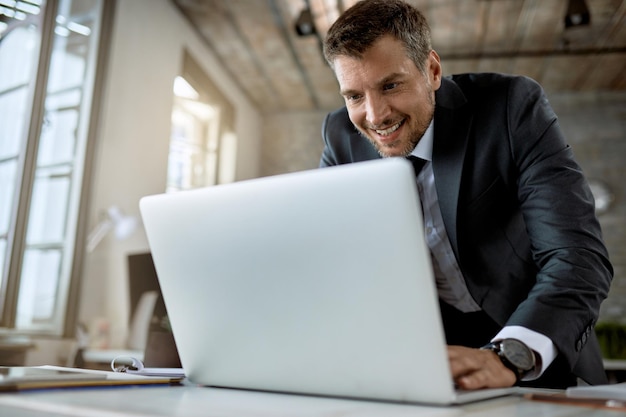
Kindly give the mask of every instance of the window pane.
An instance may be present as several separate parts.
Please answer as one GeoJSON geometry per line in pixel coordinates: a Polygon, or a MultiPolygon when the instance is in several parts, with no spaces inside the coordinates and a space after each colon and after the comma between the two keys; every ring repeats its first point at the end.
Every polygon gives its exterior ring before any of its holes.
{"type": "MultiPolygon", "coordinates": [[[[0,62],[4,62],[0,67],[0,91],[4,91],[21,85],[25,85],[29,84],[32,77],[32,73],[36,62],[37,42],[38,33],[37,28],[33,25],[27,26],[19,26],[4,36],[0,45],[0,62]],[[8,62],[12,63],[9,65],[3,65],[8,62]]],[[[15,21],[10,22],[15,24],[15,21]]]]}
{"type": "Polygon", "coordinates": [[[78,112],[75,108],[69,110],[56,112],[52,111],[47,112],[45,118],[40,141],[38,159],[38,166],[72,161],[74,157],[75,143],[75,133],[78,126],[78,112]]]}
{"type": "MultiPolygon", "coordinates": [[[[68,43],[68,38],[61,36],[57,36],[53,53],[52,54],[48,88],[48,92],[55,92],[74,87],[82,84],[85,72],[85,61],[83,57],[79,55],[75,55],[71,53],[76,46],[68,43]]],[[[88,38],[84,37],[77,38],[73,37],[76,41],[88,42],[88,38]]]]}
{"type": "Polygon", "coordinates": [[[181,106],[177,106],[172,113],[172,139],[181,142],[187,143],[191,146],[202,146],[204,137],[203,131],[203,127],[199,120],[191,113],[185,111],[185,107],[181,106]]]}
{"type": "Polygon", "coordinates": [[[172,113],[172,127],[169,159],[167,192],[175,191],[212,185],[216,183],[217,151],[219,144],[219,110],[210,105],[197,101],[175,97],[172,113]]]}
{"type": "MultiPolygon", "coordinates": [[[[6,257],[7,255],[6,250],[7,252],[7,243],[6,239],[0,238],[0,271],[4,270],[6,257]]],[[[0,274],[0,287],[4,287],[4,278],[3,274],[0,274]]]]}
{"type": "MultiPolygon", "coordinates": [[[[16,155],[24,138],[24,130],[28,119],[26,112],[26,108],[30,83],[36,66],[37,42],[38,33],[36,27],[25,23],[23,26],[15,26],[9,33],[3,33],[3,37],[0,43],[0,84],[0,159],[16,155]]],[[[14,25],[18,22],[10,19],[9,23],[14,25]]]]}
{"type": "Polygon", "coordinates": [[[55,308],[55,301],[58,287],[59,271],[61,263],[61,251],[57,250],[44,250],[30,249],[25,252],[24,259],[17,310],[16,323],[17,327],[27,326],[38,321],[49,321],[53,319],[55,308]]]}
{"type": "Polygon", "coordinates": [[[176,141],[171,141],[170,148],[168,166],[168,184],[176,190],[191,189],[194,184],[194,175],[195,167],[194,161],[200,161],[203,153],[201,148],[176,141]]]}
{"type": "Polygon", "coordinates": [[[4,235],[8,233],[13,202],[15,183],[16,180],[17,160],[10,160],[0,163],[0,196],[2,196],[0,199],[0,236],[4,235]]]}
{"type": "Polygon", "coordinates": [[[0,159],[14,156],[18,154],[22,141],[25,140],[24,133],[27,117],[26,107],[28,95],[28,89],[26,87],[3,94],[0,94],[0,159]]]}
{"type": "Polygon", "coordinates": [[[27,236],[27,244],[57,243],[63,241],[66,219],[70,186],[69,169],[66,167],[52,170],[45,169],[40,169],[34,185],[27,236]]]}

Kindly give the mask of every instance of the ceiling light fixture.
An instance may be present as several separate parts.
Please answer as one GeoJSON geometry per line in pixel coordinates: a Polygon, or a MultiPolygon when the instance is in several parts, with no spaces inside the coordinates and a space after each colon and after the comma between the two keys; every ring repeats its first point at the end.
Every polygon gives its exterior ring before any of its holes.
{"type": "Polygon", "coordinates": [[[567,29],[573,27],[588,25],[590,24],[591,17],[590,16],[590,12],[585,0],[569,0],[567,11],[565,17],[565,28],[567,29]]]}
{"type": "Polygon", "coordinates": [[[306,6],[301,12],[295,23],[295,27],[296,33],[300,36],[307,36],[315,34],[316,30],[314,20],[310,8],[306,6]]]}

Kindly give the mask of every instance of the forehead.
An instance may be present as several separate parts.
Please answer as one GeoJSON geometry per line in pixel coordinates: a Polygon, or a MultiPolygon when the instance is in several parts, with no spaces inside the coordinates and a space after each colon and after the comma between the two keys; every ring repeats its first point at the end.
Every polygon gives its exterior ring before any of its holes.
{"type": "Polygon", "coordinates": [[[343,55],[337,56],[333,62],[333,68],[341,89],[363,88],[367,86],[375,84],[392,76],[413,75],[419,70],[408,56],[402,43],[391,36],[381,38],[377,41],[359,57],[343,55]]]}

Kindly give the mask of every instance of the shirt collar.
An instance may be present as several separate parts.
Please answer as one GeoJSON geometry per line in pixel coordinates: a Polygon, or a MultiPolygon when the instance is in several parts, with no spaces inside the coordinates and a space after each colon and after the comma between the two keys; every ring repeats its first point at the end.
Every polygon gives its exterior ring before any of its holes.
{"type": "Polygon", "coordinates": [[[434,137],[434,118],[430,124],[423,136],[418,143],[414,149],[411,153],[411,155],[416,156],[420,158],[428,161],[432,161],[432,153],[434,137]]]}

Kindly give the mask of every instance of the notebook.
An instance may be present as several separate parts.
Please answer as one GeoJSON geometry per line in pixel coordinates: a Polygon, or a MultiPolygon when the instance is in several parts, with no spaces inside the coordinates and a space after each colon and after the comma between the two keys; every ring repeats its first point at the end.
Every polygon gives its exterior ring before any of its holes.
{"type": "Polygon", "coordinates": [[[509,389],[456,393],[451,378],[428,248],[425,244],[420,205],[412,166],[403,158],[391,158],[261,178],[177,193],[143,197],[139,204],[155,266],[185,374],[191,382],[209,386],[421,403],[452,404],[512,393],[509,389]]]}
{"type": "Polygon", "coordinates": [[[182,376],[171,376],[155,377],[117,373],[96,370],[72,368],[45,365],[41,366],[0,366],[0,393],[33,390],[68,388],[103,387],[112,386],[167,385],[177,385],[181,380],[182,376]]]}

